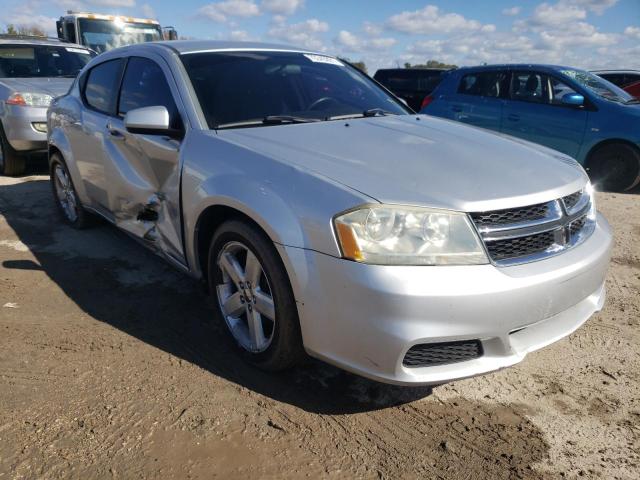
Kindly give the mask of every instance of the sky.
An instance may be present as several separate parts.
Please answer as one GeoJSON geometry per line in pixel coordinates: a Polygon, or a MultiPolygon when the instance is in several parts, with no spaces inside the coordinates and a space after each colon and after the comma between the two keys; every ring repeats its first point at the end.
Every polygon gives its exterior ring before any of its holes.
{"type": "Polygon", "coordinates": [[[38,25],[55,36],[55,19],[68,10],[157,18],[162,26],[173,25],[181,36],[200,39],[235,40],[256,40],[296,45],[366,63],[371,74],[379,68],[421,63],[429,59],[462,65],[514,62],[561,64],[584,68],[640,68],[640,0],[566,0],[544,1],[522,0],[450,0],[444,1],[388,0],[221,0],[210,2],[191,0],[167,1],[127,0],[0,0],[0,24],[38,25]]]}

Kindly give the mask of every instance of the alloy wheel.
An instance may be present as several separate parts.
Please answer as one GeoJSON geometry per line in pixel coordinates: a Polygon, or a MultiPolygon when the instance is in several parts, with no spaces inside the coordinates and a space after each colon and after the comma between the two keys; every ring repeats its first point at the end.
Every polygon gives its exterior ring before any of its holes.
{"type": "Polygon", "coordinates": [[[69,176],[65,168],[61,164],[56,164],[54,168],[54,181],[55,189],[59,203],[67,219],[72,223],[76,221],[78,217],[78,204],[74,189],[69,176]]]}
{"type": "Polygon", "coordinates": [[[274,337],[276,317],[274,301],[272,291],[262,265],[254,253],[242,243],[237,241],[232,241],[224,245],[217,258],[217,265],[220,269],[222,282],[216,286],[218,303],[228,328],[239,345],[248,352],[255,353],[264,352],[270,345],[274,337]]]}

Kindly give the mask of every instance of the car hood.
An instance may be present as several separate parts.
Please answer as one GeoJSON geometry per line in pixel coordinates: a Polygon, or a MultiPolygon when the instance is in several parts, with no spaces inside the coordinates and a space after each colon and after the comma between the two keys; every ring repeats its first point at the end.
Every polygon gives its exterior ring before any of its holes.
{"type": "Polygon", "coordinates": [[[227,130],[218,130],[218,138],[303,169],[307,169],[345,185],[383,203],[419,205],[463,211],[483,211],[539,203],[572,193],[583,187],[587,180],[585,172],[575,161],[560,153],[525,142],[521,142],[480,129],[424,115],[407,115],[227,130]]]}
{"type": "Polygon", "coordinates": [[[41,93],[50,95],[54,97],[60,96],[66,94],[74,80],[73,78],[1,78],[0,82],[15,92],[41,93]]]}

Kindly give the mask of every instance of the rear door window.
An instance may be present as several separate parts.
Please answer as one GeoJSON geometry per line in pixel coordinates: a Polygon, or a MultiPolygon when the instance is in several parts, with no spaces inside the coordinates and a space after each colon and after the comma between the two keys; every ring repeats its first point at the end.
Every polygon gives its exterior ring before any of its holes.
{"type": "Polygon", "coordinates": [[[630,73],[632,74],[625,74],[624,81],[624,85],[625,87],[631,85],[635,83],[640,82],[640,74],[634,74],[630,73]]]}
{"type": "Polygon", "coordinates": [[[503,97],[507,88],[506,81],[509,75],[505,72],[491,71],[489,72],[477,72],[464,75],[461,80],[457,93],[461,94],[488,97],[503,97]]]}
{"type": "Polygon", "coordinates": [[[102,63],[92,68],[88,73],[84,91],[85,100],[90,107],[105,114],[113,115],[115,112],[115,106],[118,87],[120,82],[122,61],[120,58],[102,63]]]}
{"type": "Polygon", "coordinates": [[[512,99],[534,103],[550,103],[550,95],[547,76],[536,72],[516,72],[513,76],[511,94],[512,99]]]}
{"type": "Polygon", "coordinates": [[[164,73],[160,66],[153,60],[141,57],[131,57],[128,61],[122,84],[118,109],[118,114],[123,116],[129,111],[134,109],[152,106],[164,106],[168,110],[173,128],[178,128],[174,123],[178,121],[178,111],[164,73]]]}

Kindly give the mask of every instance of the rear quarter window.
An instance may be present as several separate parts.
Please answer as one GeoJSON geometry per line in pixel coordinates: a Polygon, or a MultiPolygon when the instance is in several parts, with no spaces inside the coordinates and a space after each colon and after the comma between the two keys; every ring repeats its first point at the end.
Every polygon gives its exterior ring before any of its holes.
{"type": "Polygon", "coordinates": [[[506,82],[508,75],[502,72],[475,72],[463,75],[460,81],[457,92],[460,94],[489,97],[499,97],[505,95],[508,89],[506,82]]]}
{"type": "Polygon", "coordinates": [[[392,70],[388,71],[377,72],[374,78],[390,90],[425,92],[430,92],[438,85],[441,80],[441,76],[442,72],[426,70],[425,71],[409,70],[392,70]]]}

